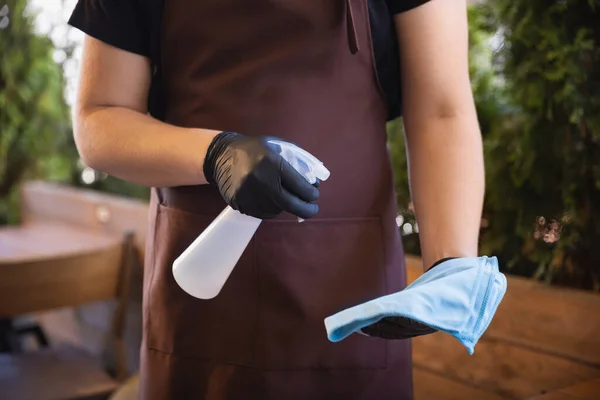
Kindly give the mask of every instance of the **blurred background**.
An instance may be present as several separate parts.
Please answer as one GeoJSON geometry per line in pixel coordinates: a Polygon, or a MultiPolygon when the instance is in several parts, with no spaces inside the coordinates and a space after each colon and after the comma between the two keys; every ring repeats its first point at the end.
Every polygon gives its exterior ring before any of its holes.
{"type": "MultiPolygon", "coordinates": [[[[600,206],[600,0],[480,0],[469,3],[471,78],[485,147],[487,186],[481,233],[481,254],[498,255],[502,271],[509,275],[509,292],[479,350],[482,354],[468,357],[456,345],[438,337],[415,340],[415,390],[418,399],[511,398],[600,399],[600,206]]],[[[0,0],[0,292],[0,356],[0,391],[27,378],[51,397],[27,392],[30,398],[99,398],[126,396],[134,391],[141,324],[140,281],[148,190],[119,180],[85,166],[79,158],[72,138],[70,110],[74,95],[82,34],[66,25],[76,0],[0,0]],[[14,309],[10,307],[24,286],[19,277],[43,276],[49,267],[35,262],[58,262],[75,253],[80,257],[64,269],[67,281],[82,287],[75,299],[48,294],[49,300],[37,299],[14,309]],[[86,383],[93,378],[76,379],[61,370],[73,357],[29,360],[28,356],[68,346],[77,348],[76,354],[90,355],[93,365],[100,367],[105,386],[90,383],[74,395],[50,394],[49,389],[77,381],[86,383]],[[53,373],[41,378],[26,375],[27,362],[52,366],[53,373]],[[96,258],[97,275],[76,276],[88,252],[96,258]],[[107,279],[106,291],[87,294],[85,279],[107,279]],[[118,264],[119,269],[98,265],[102,249],[107,264],[118,264]],[[58,253],[72,237],[77,249],[58,253]],[[118,254],[108,251],[117,236],[121,245],[118,254]],[[34,261],[21,255],[39,255],[34,261]],[[114,276],[101,277],[110,269],[114,276]]],[[[402,123],[399,119],[388,124],[390,151],[394,163],[399,211],[397,221],[408,254],[409,276],[418,277],[418,226],[410,202],[402,123]]],[[[42,280],[36,290],[74,291],[71,286],[55,286],[42,280]]]]}

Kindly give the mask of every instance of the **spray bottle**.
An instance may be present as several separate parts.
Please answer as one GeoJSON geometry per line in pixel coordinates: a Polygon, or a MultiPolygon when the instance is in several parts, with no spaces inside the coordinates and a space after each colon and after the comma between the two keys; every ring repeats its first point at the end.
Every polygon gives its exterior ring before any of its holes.
{"type": "MultiPolygon", "coordinates": [[[[245,249],[263,220],[251,216],[245,215],[227,206],[184,252],[174,261],[172,269],[175,280],[182,289],[192,296],[201,299],[209,299],[217,297],[245,249]]],[[[312,184],[318,180],[323,181],[329,178],[330,173],[322,162],[306,151],[291,143],[277,140],[268,141],[277,146],[280,155],[312,184]]]]}

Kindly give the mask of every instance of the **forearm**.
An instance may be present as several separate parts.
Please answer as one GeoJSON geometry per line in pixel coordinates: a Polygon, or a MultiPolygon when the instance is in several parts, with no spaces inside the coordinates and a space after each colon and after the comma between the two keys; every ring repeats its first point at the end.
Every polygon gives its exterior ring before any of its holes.
{"type": "Polygon", "coordinates": [[[411,194],[418,224],[424,268],[428,268],[436,261],[445,257],[460,257],[477,256],[479,233],[483,203],[485,180],[482,141],[474,111],[445,117],[413,120],[405,119],[409,160],[411,194]]]}
{"type": "Polygon", "coordinates": [[[206,184],[202,168],[206,151],[213,137],[220,132],[209,130],[182,128],[163,123],[145,114],[123,107],[95,107],[81,111],[74,117],[75,138],[78,150],[85,164],[95,169],[135,184],[152,187],[161,187],[206,184]]]}

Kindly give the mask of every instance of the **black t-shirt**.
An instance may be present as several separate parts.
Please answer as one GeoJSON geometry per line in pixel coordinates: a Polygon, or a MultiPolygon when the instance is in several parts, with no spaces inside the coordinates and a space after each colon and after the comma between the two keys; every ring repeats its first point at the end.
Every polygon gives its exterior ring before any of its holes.
{"type": "MultiPolygon", "coordinates": [[[[161,6],[162,0],[79,0],[69,20],[70,25],[97,39],[124,50],[145,56],[151,57],[152,38],[159,34],[161,6]]],[[[389,10],[393,14],[401,13],[419,6],[430,0],[368,0],[371,1],[385,1],[389,10]]]]}
{"type": "MultiPolygon", "coordinates": [[[[78,0],[68,22],[72,26],[80,30],[88,35],[115,47],[144,56],[150,57],[150,32],[149,27],[150,21],[160,21],[160,14],[162,10],[160,2],[151,0],[146,2],[142,0],[78,0]],[[150,19],[150,13],[154,13],[155,17],[150,19]]],[[[158,25],[155,29],[160,29],[158,25]]]]}

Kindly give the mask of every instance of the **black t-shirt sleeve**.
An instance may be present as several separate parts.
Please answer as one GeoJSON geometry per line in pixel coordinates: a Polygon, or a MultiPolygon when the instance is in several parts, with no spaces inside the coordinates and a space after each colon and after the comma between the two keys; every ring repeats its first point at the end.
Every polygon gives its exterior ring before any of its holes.
{"type": "Polygon", "coordinates": [[[68,21],[69,25],[80,30],[88,35],[108,44],[127,51],[149,57],[149,39],[141,20],[144,15],[139,8],[137,0],[78,0],[73,12],[68,21]]]}
{"type": "Polygon", "coordinates": [[[387,2],[388,8],[392,14],[397,14],[408,11],[430,1],[431,0],[384,0],[387,2]]]}

